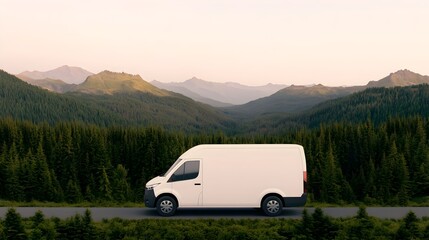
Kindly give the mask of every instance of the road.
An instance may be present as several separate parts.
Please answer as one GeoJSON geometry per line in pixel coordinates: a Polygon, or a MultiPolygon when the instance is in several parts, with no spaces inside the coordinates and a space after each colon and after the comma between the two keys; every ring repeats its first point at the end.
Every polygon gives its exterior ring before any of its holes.
{"type": "MultiPolygon", "coordinates": [[[[241,219],[245,218],[258,219],[270,218],[265,216],[258,209],[179,209],[174,216],[166,219],[211,219],[230,218],[241,219]]],[[[94,220],[99,222],[103,219],[119,218],[128,219],[143,219],[166,218],[158,216],[155,209],[141,208],[98,208],[88,208],[91,212],[94,220]]],[[[374,216],[379,218],[398,219],[403,218],[411,210],[420,218],[425,216],[429,218],[429,207],[368,207],[367,211],[370,216],[374,216]]],[[[56,217],[63,219],[73,216],[78,213],[83,214],[87,208],[54,207],[44,207],[40,208],[34,207],[19,207],[15,209],[25,218],[33,216],[37,210],[41,210],[47,218],[56,217]]],[[[338,218],[343,218],[355,216],[358,210],[358,207],[338,207],[336,208],[322,208],[324,213],[330,216],[338,218]]],[[[303,208],[287,208],[279,218],[299,219],[302,215],[303,208]]],[[[0,218],[4,219],[8,208],[6,207],[0,207],[0,218]]],[[[314,212],[315,208],[306,208],[310,214],[314,212]]]]}

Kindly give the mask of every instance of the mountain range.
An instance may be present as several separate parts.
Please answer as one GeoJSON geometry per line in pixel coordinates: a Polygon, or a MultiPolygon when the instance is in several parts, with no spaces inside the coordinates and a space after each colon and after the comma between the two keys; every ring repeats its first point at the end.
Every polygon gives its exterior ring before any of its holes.
{"type": "Polygon", "coordinates": [[[425,83],[429,83],[429,77],[418,74],[405,69],[392,73],[378,81],[370,81],[366,86],[336,87],[331,87],[320,85],[307,86],[272,84],[257,87],[253,86],[248,86],[233,82],[221,83],[209,82],[195,77],[183,82],[164,83],[156,81],[146,82],[140,76],[123,73],[117,74],[107,71],[111,76],[110,80],[104,77],[102,81],[97,80],[103,73],[95,74],[78,67],[63,66],[46,72],[35,71],[31,72],[27,71],[15,76],[31,84],[36,85],[48,90],[61,93],[70,92],[84,92],[94,94],[111,94],[116,91],[123,92],[131,92],[135,91],[150,92],[160,95],[167,95],[171,92],[179,93],[194,100],[214,107],[221,108],[223,112],[230,116],[244,118],[251,116],[272,113],[294,113],[308,109],[324,101],[348,95],[372,87],[383,87],[406,86],[425,83]],[[79,84],[70,84],[65,82],[82,82],[79,84]]]}
{"type": "Polygon", "coordinates": [[[405,69],[390,74],[386,77],[378,81],[370,81],[367,85],[363,86],[339,87],[328,87],[320,84],[312,86],[298,86],[294,85],[285,88],[267,97],[258,99],[250,102],[246,104],[224,108],[223,111],[229,115],[237,117],[246,118],[257,115],[272,113],[295,113],[307,110],[318,104],[331,99],[334,99],[352,94],[364,90],[368,88],[381,87],[409,86],[421,84],[429,84],[429,76],[423,76],[405,69]]]}
{"type": "Polygon", "coordinates": [[[153,81],[150,83],[160,88],[179,93],[192,98],[193,99],[217,107],[222,107],[234,105],[241,105],[253,100],[268,96],[286,87],[286,85],[276,84],[269,84],[262,86],[248,86],[233,82],[219,83],[205,81],[194,77],[183,82],[164,83],[157,81],[153,81]]]}
{"type": "Polygon", "coordinates": [[[61,93],[78,91],[96,94],[110,94],[115,91],[156,91],[162,95],[167,93],[161,93],[158,89],[164,89],[184,95],[196,101],[208,104],[215,107],[223,108],[225,113],[235,115],[248,115],[278,112],[285,112],[292,113],[307,109],[321,102],[350,94],[371,87],[382,87],[405,86],[425,83],[429,83],[428,76],[419,75],[408,70],[400,70],[378,81],[371,81],[365,86],[343,87],[327,87],[319,84],[312,86],[299,86],[295,85],[289,86],[277,84],[269,84],[257,87],[230,82],[226,83],[217,83],[205,81],[195,77],[183,82],[164,83],[156,81],[148,83],[137,75],[128,75],[122,80],[118,75],[102,83],[95,81],[92,73],[79,67],[63,66],[46,72],[34,71],[26,71],[15,76],[25,81],[51,91],[61,93]]]}
{"type": "MultiPolygon", "coordinates": [[[[287,86],[286,85],[276,84],[269,84],[262,86],[248,86],[233,82],[221,83],[209,82],[193,77],[193,78],[183,82],[164,83],[155,81],[149,83],[156,87],[181,94],[197,101],[208,104],[215,107],[223,107],[243,104],[259,98],[268,96],[287,86]]],[[[128,89],[130,91],[134,91],[134,89],[141,89],[149,86],[140,86],[139,81],[134,81],[123,84],[119,80],[114,83],[112,78],[107,85],[103,84],[96,86],[91,83],[85,82],[88,77],[95,74],[78,67],[63,66],[46,72],[36,71],[26,71],[16,75],[19,78],[29,83],[51,91],[61,93],[77,91],[89,91],[92,93],[108,93],[116,88],[128,89]],[[114,85],[119,83],[121,86],[114,85]],[[133,84],[131,87],[129,84],[133,84]]],[[[88,79],[92,82],[94,79],[88,79]]]]}
{"type": "MultiPolygon", "coordinates": [[[[16,110],[28,105],[20,116],[24,119],[33,119],[29,117],[23,117],[25,112],[43,108],[42,102],[56,101],[57,105],[51,109],[56,113],[59,108],[62,117],[46,116],[48,122],[54,122],[58,120],[76,120],[98,124],[101,118],[104,125],[116,124],[127,125],[143,124],[155,125],[159,124],[167,128],[192,130],[217,129],[226,129],[243,124],[258,125],[257,122],[289,122],[292,116],[300,116],[301,122],[306,122],[310,125],[318,124],[304,119],[301,114],[313,115],[312,119],[318,119],[325,111],[336,116],[331,110],[333,103],[339,102],[338,113],[342,109],[348,109],[352,111],[354,103],[343,100],[356,94],[369,91],[373,88],[385,87],[390,88],[397,86],[410,86],[420,84],[429,84],[429,77],[414,73],[408,70],[399,70],[378,81],[370,81],[366,86],[338,87],[328,87],[320,84],[311,86],[301,86],[293,85],[283,88],[268,96],[251,101],[245,104],[226,107],[215,107],[192,100],[190,96],[159,88],[144,80],[138,75],[105,71],[88,76],[85,81],[79,84],[67,84],[55,79],[45,79],[45,82],[54,83],[51,88],[63,88],[62,94],[46,91],[26,84],[3,71],[4,78],[19,82],[21,92],[14,92],[6,87],[2,90],[8,92],[3,98],[9,112],[3,111],[6,116],[16,116],[16,110]],[[33,99],[33,97],[24,97],[27,92],[32,92],[40,102],[29,101],[40,105],[32,106],[27,100],[14,107],[7,107],[16,104],[5,96],[22,96],[18,99],[33,99]],[[69,114],[65,103],[71,104],[76,107],[75,111],[83,113],[76,119],[69,114]],[[96,116],[89,120],[90,112],[97,112],[96,116]],[[347,104],[343,108],[340,104],[347,104]],[[52,99],[47,101],[42,99],[52,99]]],[[[173,84],[188,90],[188,94],[193,93],[194,98],[208,89],[195,93],[196,89],[204,89],[207,85],[219,91],[227,91],[221,87],[232,86],[228,89],[254,89],[241,85],[232,83],[220,84],[207,82],[196,78],[180,83],[173,84]]],[[[270,84],[263,87],[261,92],[278,87],[270,84]]],[[[372,95],[366,94],[361,101],[368,101],[372,95]]],[[[371,100],[383,101],[382,94],[371,100]]]]}

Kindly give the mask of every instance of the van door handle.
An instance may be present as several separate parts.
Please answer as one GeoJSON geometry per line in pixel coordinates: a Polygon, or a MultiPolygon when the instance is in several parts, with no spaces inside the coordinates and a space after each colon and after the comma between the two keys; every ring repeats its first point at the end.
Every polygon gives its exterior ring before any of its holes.
{"type": "Polygon", "coordinates": [[[196,183],[193,185],[201,185],[201,183],[196,183]]]}

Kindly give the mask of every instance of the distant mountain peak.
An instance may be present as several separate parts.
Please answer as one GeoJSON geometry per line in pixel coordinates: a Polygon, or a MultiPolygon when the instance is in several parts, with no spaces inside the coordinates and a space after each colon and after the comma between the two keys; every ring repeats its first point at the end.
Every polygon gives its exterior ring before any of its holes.
{"type": "Polygon", "coordinates": [[[395,72],[396,73],[391,73],[391,74],[406,73],[411,73],[415,74],[415,73],[407,69],[401,69],[395,72]]]}
{"type": "Polygon", "coordinates": [[[59,69],[69,69],[74,67],[67,65],[63,65],[63,66],[56,68],[59,69]]]}
{"type": "Polygon", "coordinates": [[[62,66],[45,72],[39,71],[25,71],[21,73],[16,75],[19,78],[25,81],[32,80],[50,79],[54,79],[61,80],[67,83],[76,84],[82,83],[89,76],[94,74],[80,67],[76,67],[65,65],[62,66]]]}
{"type": "Polygon", "coordinates": [[[409,86],[421,84],[429,84],[429,76],[424,76],[413,72],[407,69],[402,69],[404,70],[399,70],[393,73],[391,73],[386,77],[378,81],[371,81],[366,85],[369,87],[388,87],[405,86],[409,86]]]}
{"type": "Polygon", "coordinates": [[[144,80],[138,75],[134,75],[122,72],[122,73],[107,71],[109,70],[105,70],[97,74],[89,76],[86,81],[76,87],[75,91],[92,94],[109,94],[129,92],[140,92],[149,93],[158,96],[167,96],[171,94],[164,90],[162,90],[152,85],[144,80]]]}
{"type": "Polygon", "coordinates": [[[325,86],[321,84],[318,84],[310,86],[302,85],[292,85],[281,90],[277,93],[275,94],[282,94],[295,95],[308,96],[321,95],[319,96],[334,94],[339,91],[340,91],[344,88],[342,87],[331,87],[325,86]]]}
{"type": "Polygon", "coordinates": [[[112,79],[110,80],[118,81],[122,81],[125,79],[136,79],[145,81],[137,74],[137,75],[130,74],[123,72],[114,72],[107,70],[105,70],[97,74],[96,75],[100,77],[106,77],[112,79]]]}
{"type": "Polygon", "coordinates": [[[192,84],[197,84],[207,82],[194,76],[193,78],[192,76],[192,78],[185,81],[185,83],[192,84]]]}

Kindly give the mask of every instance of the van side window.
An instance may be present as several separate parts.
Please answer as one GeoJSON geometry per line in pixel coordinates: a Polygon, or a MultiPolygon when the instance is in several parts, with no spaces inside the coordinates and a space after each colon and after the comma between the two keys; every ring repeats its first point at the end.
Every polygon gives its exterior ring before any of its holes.
{"type": "Polygon", "coordinates": [[[199,171],[200,161],[188,161],[181,165],[172,175],[168,181],[169,182],[188,180],[196,178],[199,174],[199,171]]]}

